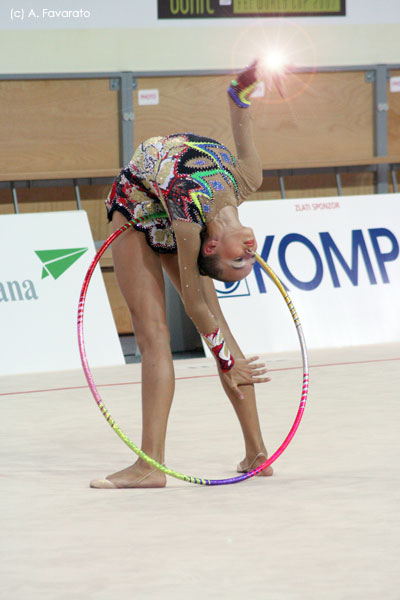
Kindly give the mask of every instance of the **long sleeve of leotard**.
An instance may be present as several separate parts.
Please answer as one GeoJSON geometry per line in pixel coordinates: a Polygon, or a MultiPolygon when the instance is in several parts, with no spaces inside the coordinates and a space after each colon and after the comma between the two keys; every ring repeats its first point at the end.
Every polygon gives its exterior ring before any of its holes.
{"type": "Polygon", "coordinates": [[[237,170],[236,174],[238,181],[240,198],[238,203],[242,203],[251,193],[255,191],[261,186],[263,177],[261,161],[257,150],[254,141],[252,116],[250,108],[242,108],[236,105],[233,100],[229,97],[229,104],[232,130],[236,148],[237,159],[237,170]]]}
{"type": "Polygon", "coordinates": [[[199,254],[201,242],[200,237],[200,226],[196,224],[180,221],[174,221],[173,224],[178,250],[178,258],[183,302],[185,307],[186,312],[193,322],[201,335],[208,335],[216,329],[217,323],[210,311],[206,303],[201,289],[200,276],[197,264],[197,259],[199,254]]]}
{"type": "Polygon", "coordinates": [[[210,350],[214,356],[220,369],[224,373],[231,370],[236,361],[230,352],[219,327],[204,298],[200,281],[200,276],[197,264],[197,259],[200,247],[199,225],[187,222],[179,221],[174,223],[174,228],[178,249],[178,256],[183,303],[187,314],[195,325],[210,350]]]}
{"type": "Polygon", "coordinates": [[[194,324],[215,357],[222,372],[228,372],[234,365],[235,361],[229,350],[216,321],[205,300],[201,289],[200,278],[197,262],[201,242],[199,225],[182,221],[174,221],[173,225],[177,244],[182,297],[186,312],[194,324]]]}

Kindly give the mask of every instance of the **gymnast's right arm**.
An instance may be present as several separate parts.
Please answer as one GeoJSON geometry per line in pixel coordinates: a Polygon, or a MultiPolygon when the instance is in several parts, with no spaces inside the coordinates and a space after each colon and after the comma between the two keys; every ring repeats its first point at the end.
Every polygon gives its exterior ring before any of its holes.
{"type": "Polygon", "coordinates": [[[173,225],[177,243],[182,296],[186,313],[191,319],[213,354],[217,362],[217,365],[226,384],[239,400],[244,398],[239,386],[265,381],[257,377],[263,373],[255,373],[256,365],[250,365],[256,357],[249,358],[234,358],[231,354],[216,320],[212,314],[205,300],[201,289],[200,276],[197,264],[197,259],[200,249],[199,225],[181,221],[173,221],[173,225]]]}
{"type": "MultiPolygon", "coordinates": [[[[186,312],[193,322],[201,335],[206,338],[218,329],[218,325],[205,300],[201,289],[200,276],[197,263],[201,243],[200,238],[200,227],[198,224],[175,220],[174,219],[173,224],[178,250],[178,257],[182,296],[186,312]]],[[[224,370],[230,370],[233,366],[234,362],[233,357],[228,358],[229,352],[227,350],[226,355],[229,363],[224,366],[215,354],[220,367],[224,370]]]]}

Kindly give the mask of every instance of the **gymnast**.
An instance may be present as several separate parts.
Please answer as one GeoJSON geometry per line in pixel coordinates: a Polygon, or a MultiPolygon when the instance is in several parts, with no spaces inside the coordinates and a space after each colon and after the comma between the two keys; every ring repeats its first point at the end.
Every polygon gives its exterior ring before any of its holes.
{"type": "MultiPolygon", "coordinates": [[[[238,417],[244,438],[245,456],[236,469],[244,474],[265,462],[268,456],[261,433],[255,398],[254,384],[269,381],[264,364],[257,363],[258,357],[245,358],[232,334],[220,308],[212,278],[229,282],[241,280],[251,273],[257,247],[253,230],[240,224],[237,207],[262,184],[262,167],[254,144],[249,97],[259,79],[265,75],[256,61],[233,80],[227,91],[237,158],[224,146],[212,139],[189,133],[150,138],[142,143],[135,152],[131,161],[116,179],[106,201],[108,217],[114,231],[131,219],[141,217],[147,220],[130,228],[115,240],[112,249],[116,277],[131,314],[137,343],[142,357],[142,432],[141,449],[149,456],[163,464],[167,425],[174,392],[175,379],[166,315],[163,267],[181,296],[186,311],[215,357],[221,383],[238,417]]],[[[102,479],[91,481],[91,487],[104,489],[162,487],[166,485],[166,475],[139,458],[133,465],[102,479]]],[[[268,466],[259,475],[270,476],[274,471],[268,466]]]]}

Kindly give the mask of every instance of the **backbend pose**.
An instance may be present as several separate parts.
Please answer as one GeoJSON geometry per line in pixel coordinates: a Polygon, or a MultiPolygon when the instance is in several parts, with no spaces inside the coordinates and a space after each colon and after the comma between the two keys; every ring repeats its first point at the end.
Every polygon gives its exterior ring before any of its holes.
{"type": "MultiPolygon", "coordinates": [[[[233,80],[228,90],[233,132],[237,153],[237,159],[221,144],[214,140],[189,133],[150,138],[140,145],[128,166],[121,171],[106,201],[108,216],[114,231],[134,217],[151,218],[129,229],[112,244],[112,252],[117,279],[132,316],[136,340],[142,356],[142,451],[163,464],[167,423],[174,392],[174,371],[166,316],[164,283],[162,271],[163,267],[181,296],[187,313],[215,356],[222,385],[236,412],[243,432],[246,456],[237,467],[238,472],[247,472],[265,462],[267,455],[260,428],[253,384],[269,381],[263,364],[256,364],[257,357],[245,359],[222,314],[211,277],[226,281],[238,281],[249,274],[255,261],[256,243],[253,230],[240,224],[237,207],[262,183],[262,168],[253,140],[249,96],[259,77],[257,61],[233,80]],[[150,217],[161,213],[167,213],[168,217],[150,217]]],[[[91,488],[110,488],[165,487],[166,475],[139,458],[134,465],[99,480],[91,481],[91,488]]],[[[273,475],[272,467],[267,467],[260,475],[273,475]]]]}

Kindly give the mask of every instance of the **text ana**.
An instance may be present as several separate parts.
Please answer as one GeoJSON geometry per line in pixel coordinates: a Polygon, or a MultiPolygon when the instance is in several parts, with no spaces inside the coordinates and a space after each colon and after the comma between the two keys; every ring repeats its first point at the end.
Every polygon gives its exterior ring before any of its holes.
{"type": "Polygon", "coordinates": [[[0,282],[0,302],[10,302],[28,300],[37,300],[38,296],[33,282],[27,279],[22,282],[14,281],[0,282]]]}

